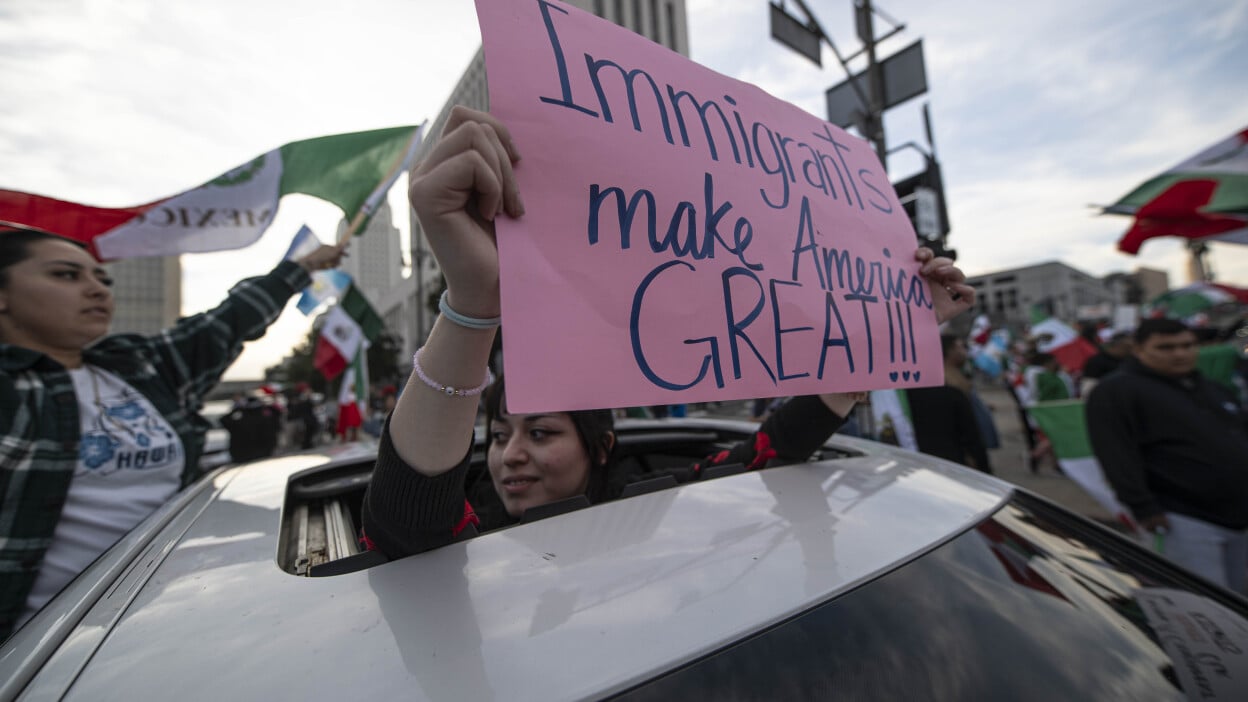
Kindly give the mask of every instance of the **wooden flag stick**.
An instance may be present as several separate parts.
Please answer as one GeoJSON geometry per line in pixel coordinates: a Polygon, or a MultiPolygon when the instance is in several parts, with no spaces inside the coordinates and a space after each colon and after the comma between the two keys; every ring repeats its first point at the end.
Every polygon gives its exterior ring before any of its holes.
{"type": "MultiPolygon", "coordinates": [[[[371,214],[369,204],[378,193],[375,189],[365,201],[358,211],[353,216],[337,242],[338,247],[345,250],[347,244],[362,224],[371,214]]],[[[406,148],[404,149],[381,182],[391,184],[385,188],[387,192],[398,176],[398,172],[407,162],[408,156],[412,154],[416,142],[421,136],[427,120],[415,128],[406,148]]]]}

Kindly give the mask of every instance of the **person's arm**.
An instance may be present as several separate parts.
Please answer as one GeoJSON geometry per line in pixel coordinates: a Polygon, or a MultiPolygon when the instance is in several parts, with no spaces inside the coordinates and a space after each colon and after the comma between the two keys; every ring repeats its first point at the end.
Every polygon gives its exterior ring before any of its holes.
{"type": "MultiPolygon", "coordinates": [[[[493,222],[499,214],[517,217],[524,213],[511,164],[520,157],[505,126],[487,114],[458,106],[452,109],[439,142],[414,171],[408,195],[447,283],[449,307],[461,316],[482,320],[499,317],[499,265],[493,222]]],[[[429,385],[471,390],[480,386],[488,375],[487,366],[496,328],[470,328],[451,321],[445,314],[438,318],[418,357],[419,371],[412,374],[394,409],[387,431],[397,456],[413,470],[431,478],[456,467],[472,443],[478,396],[454,394],[429,385]]]]}
{"type": "Polygon", "coordinates": [[[464,484],[472,453],[467,451],[454,467],[431,478],[414,470],[396,454],[388,420],[383,427],[373,474],[364,498],[362,512],[362,531],[370,546],[391,558],[397,558],[440,547],[452,542],[469,521],[475,522],[467,504],[464,484]]]}
{"type": "Polygon", "coordinates": [[[144,340],[144,345],[159,361],[166,375],[178,388],[177,394],[190,409],[196,409],[202,399],[219,381],[220,377],[241,352],[244,342],[260,338],[281,312],[291,296],[311,283],[310,272],[335,267],[344,255],[341,247],[323,246],[297,261],[282,261],[267,275],[242,280],[233,287],[225,300],[214,309],[181,319],[171,328],[144,340]]]}
{"type": "Polygon", "coordinates": [[[1136,519],[1147,528],[1164,521],[1164,510],[1148,488],[1143,457],[1140,447],[1140,428],[1137,424],[1130,399],[1122,397],[1122,384],[1111,386],[1101,383],[1084,404],[1088,432],[1093,451],[1118,499],[1129,508],[1136,519]]]}

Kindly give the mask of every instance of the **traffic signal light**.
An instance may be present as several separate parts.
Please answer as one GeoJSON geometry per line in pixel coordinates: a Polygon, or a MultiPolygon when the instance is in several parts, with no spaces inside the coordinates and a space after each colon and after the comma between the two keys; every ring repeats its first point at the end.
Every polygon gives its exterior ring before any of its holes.
{"type": "Polygon", "coordinates": [[[950,230],[947,213],[940,167],[934,159],[928,158],[926,162],[926,168],[918,173],[893,184],[899,199],[920,239],[929,247],[938,241],[942,242],[950,230]]]}

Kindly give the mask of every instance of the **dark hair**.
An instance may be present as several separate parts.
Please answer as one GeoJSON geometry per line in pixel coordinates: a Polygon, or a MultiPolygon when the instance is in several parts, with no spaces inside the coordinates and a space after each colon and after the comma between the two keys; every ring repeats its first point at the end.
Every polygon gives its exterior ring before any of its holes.
{"type": "Polygon", "coordinates": [[[1045,352],[1035,351],[1028,358],[1028,362],[1030,365],[1045,366],[1057,359],[1053,354],[1045,352]]]}
{"type": "MultiPolygon", "coordinates": [[[[586,495],[590,502],[594,504],[607,500],[615,486],[610,485],[609,477],[613,466],[616,443],[613,439],[614,416],[610,409],[584,410],[566,412],[573,424],[581,444],[590,459],[590,477],[586,495]],[[600,463],[600,458],[605,456],[605,463],[600,463]]],[[[484,401],[486,416],[486,449],[488,453],[492,440],[489,428],[491,422],[505,413],[505,380],[501,374],[484,392],[484,401]]]]}
{"type": "Polygon", "coordinates": [[[85,250],[87,247],[80,242],[53,234],[33,229],[10,229],[0,224],[0,289],[8,285],[7,269],[25,260],[31,256],[30,245],[42,241],[59,241],[69,243],[85,250]]]}
{"type": "Polygon", "coordinates": [[[942,356],[947,357],[950,351],[958,341],[962,341],[962,337],[956,335],[946,334],[942,334],[940,337],[942,356]]]}
{"type": "Polygon", "coordinates": [[[1191,331],[1185,324],[1178,320],[1166,318],[1151,318],[1141,321],[1134,334],[1135,343],[1142,346],[1152,335],[1173,335],[1191,331]]]}

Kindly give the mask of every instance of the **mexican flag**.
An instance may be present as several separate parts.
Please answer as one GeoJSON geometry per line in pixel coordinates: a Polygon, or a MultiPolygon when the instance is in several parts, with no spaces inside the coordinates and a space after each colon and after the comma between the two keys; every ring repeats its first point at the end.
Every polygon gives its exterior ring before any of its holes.
{"type": "Polygon", "coordinates": [[[1037,403],[1027,408],[1027,412],[1052,443],[1053,449],[1063,473],[1082,488],[1118,520],[1133,528],[1133,522],[1128,511],[1117,499],[1093,453],[1087,430],[1084,403],[1080,400],[1064,400],[1060,401],[1037,403]]]}
{"type": "Polygon", "coordinates": [[[102,260],[174,255],[241,248],[256,242],[271,223],[282,195],[301,193],[324,199],[340,207],[349,219],[348,234],[358,232],[401,173],[407,169],[421,140],[421,126],[409,126],[343,134],[292,142],[258,156],[190,190],[147,204],[123,208],[100,208],[24,192],[0,190],[0,221],[46,231],[87,243],[102,260]]]}
{"type": "Polygon", "coordinates": [[[342,297],[339,303],[329,311],[321,328],[314,354],[314,366],[329,380],[338,376],[380,333],[383,327],[382,319],[360,291],[353,284],[342,297]]]}
{"type": "Polygon", "coordinates": [[[907,396],[904,390],[893,389],[871,391],[870,396],[870,405],[874,426],[873,438],[878,441],[914,451],[918,450],[907,396]]]}
{"type": "Polygon", "coordinates": [[[1227,285],[1207,282],[1197,282],[1162,294],[1148,303],[1146,309],[1151,314],[1186,320],[1223,306],[1248,305],[1248,290],[1227,285]]]}
{"type": "Polygon", "coordinates": [[[367,351],[369,345],[366,340],[360,346],[351,364],[347,366],[340,385],[338,404],[341,405],[354,401],[359,409],[361,415],[367,415],[367,407],[370,394],[369,389],[367,351]]]}
{"type": "Polygon", "coordinates": [[[1103,209],[1103,213],[1135,216],[1133,225],[1118,242],[1118,248],[1125,253],[1137,254],[1144,240],[1164,236],[1248,244],[1248,127],[1143,183],[1115,203],[1103,209]]]}
{"type": "Polygon", "coordinates": [[[1030,335],[1037,339],[1036,347],[1039,352],[1052,354],[1056,358],[1059,364],[1069,372],[1074,373],[1082,369],[1087,360],[1098,352],[1097,347],[1082,337],[1069,325],[1049,315],[1037,306],[1031,309],[1030,335]]]}

